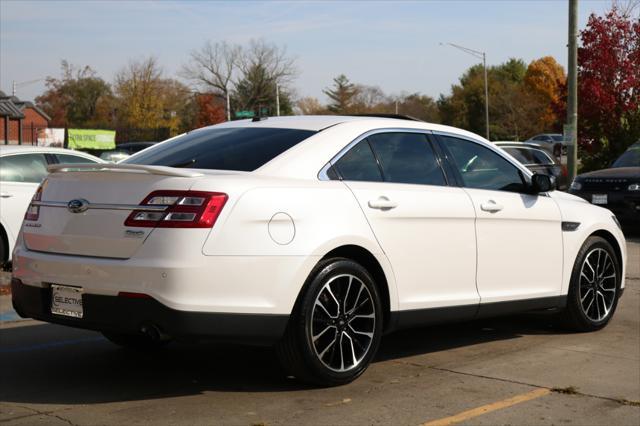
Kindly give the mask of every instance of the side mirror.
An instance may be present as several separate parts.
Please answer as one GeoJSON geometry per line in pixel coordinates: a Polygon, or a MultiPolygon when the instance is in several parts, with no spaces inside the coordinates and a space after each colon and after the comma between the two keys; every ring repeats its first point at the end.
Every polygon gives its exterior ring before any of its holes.
{"type": "Polygon", "coordinates": [[[544,192],[548,192],[554,190],[556,185],[555,179],[556,178],[545,174],[534,173],[531,179],[532,185],[532,192],[536,194],[544,192]]]}

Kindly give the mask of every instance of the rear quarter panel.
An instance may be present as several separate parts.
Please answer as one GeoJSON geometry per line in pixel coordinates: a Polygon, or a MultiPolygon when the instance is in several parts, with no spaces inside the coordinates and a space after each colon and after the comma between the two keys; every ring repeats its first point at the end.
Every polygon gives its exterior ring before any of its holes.
{"type": "MultiPolygon", "coordinates": [[[[274,265],[279,257],[300,257],[305,259],[296,275],[295,290],[291,294],[294,300],[315,265],[331,250],[344,245],[357,245],[367,250],[376,257],[386,275],[388,283],[391,309],[395,310],[397,306],[397,295],[392,269],[355,198],[346,185],[338,181],[316,181],[300,179],[272,179],[261,176],[253,179],[247,178],[232,185],[228,188],[229,199],[201,250],[205,256],[239,256],[252,257],[269,256],[274,258],[274,265]]],[[[225,191],[224,182],[216,181],[215,188],[210,186],[214,183],[203,179],[194,185],[193,190],[212,190],[225,191]]]]}

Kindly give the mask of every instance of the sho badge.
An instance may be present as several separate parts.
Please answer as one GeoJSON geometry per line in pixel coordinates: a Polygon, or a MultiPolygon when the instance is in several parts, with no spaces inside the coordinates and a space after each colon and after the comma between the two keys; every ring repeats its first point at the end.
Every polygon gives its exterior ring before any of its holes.
{"type": "Polygon", "coordinates": [[[125,237],[138,238],[142,238],[145,234],[145,232],[143,231],[126,230],[125,233],[125,237]]]}
{"type": "Polygon", "coordinates": [[[73,213],[82,213],[89,209],[89,204],[90,204],[87,200],[83,199],[74,199],[68,202],[67,206],[68,210],[73,213]]]}

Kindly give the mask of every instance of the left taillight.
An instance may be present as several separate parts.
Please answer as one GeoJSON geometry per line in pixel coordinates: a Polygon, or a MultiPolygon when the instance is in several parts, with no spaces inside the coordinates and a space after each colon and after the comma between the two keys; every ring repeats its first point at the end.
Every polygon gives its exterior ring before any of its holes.
{"type": "Polygon", "coordinates": [[[40,207],[36,205],[33,205],[33,201],[41,201],[43,187],[41,184],[37,189],[32,199],[32,201],[27,210],[25,214],[24,221],[36,221],[39,219],[40,207]]]}
{"type": "Polygon", "coordinates": [[[192,191],[167,191],[161,190],[150,193],[140,204],[140,208],[135,210],[129,215],[124,224],[125,226],[138,227],[183,228],[212,228],[228,198],[227,194],[216,192],[192,191]],[[150,207],[145,210],[145,206],[150,207]]]}

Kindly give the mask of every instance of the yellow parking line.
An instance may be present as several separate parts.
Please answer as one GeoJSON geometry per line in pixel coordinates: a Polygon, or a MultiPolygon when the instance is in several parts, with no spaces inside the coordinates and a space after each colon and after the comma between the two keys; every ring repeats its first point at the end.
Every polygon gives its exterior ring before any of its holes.
{"type": "Polygon", "coordinates": [[[443,426],[455,424],[484,414],[509,407],[517,404],[541,397],[551,393],[551,390],[542,388],[506,399],[468,410],[452,416],[424,423],[422,426],[443,426]]]}

